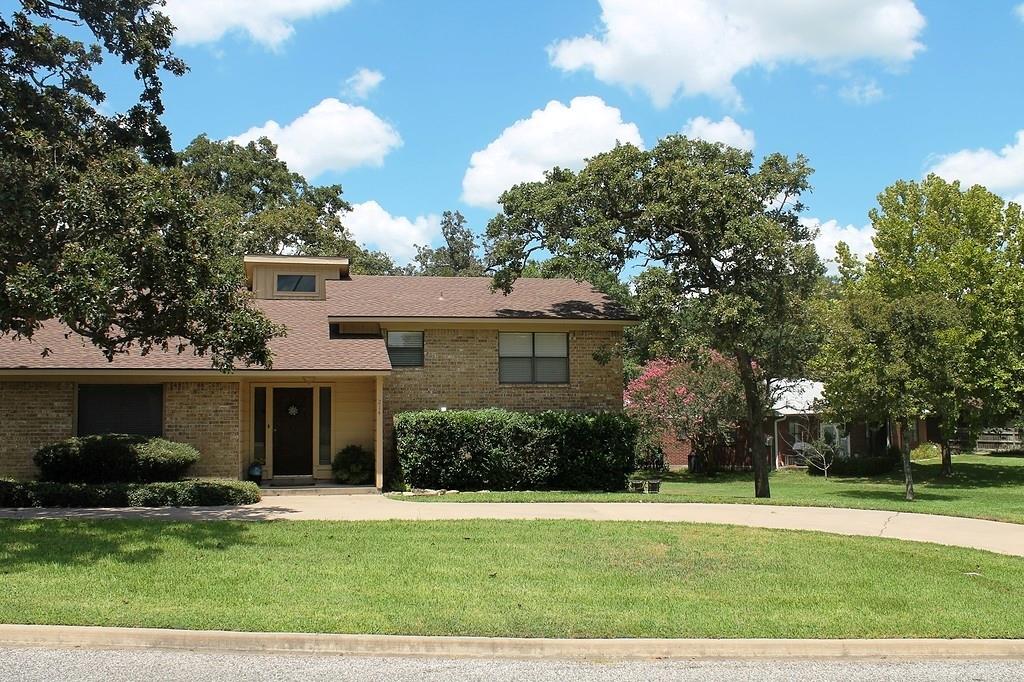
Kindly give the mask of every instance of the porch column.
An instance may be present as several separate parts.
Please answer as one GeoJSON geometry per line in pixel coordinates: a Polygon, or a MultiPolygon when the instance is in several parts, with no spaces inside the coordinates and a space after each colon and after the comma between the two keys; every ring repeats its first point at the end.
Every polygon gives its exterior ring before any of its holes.
{"type": "Polygon", "coordinates": [[[375,387],[376,385],[375,436],[375,482],[377,490],[383,490],[384,484],[384,463],[383,440],[383,376],[376,376],[375,387]]]}

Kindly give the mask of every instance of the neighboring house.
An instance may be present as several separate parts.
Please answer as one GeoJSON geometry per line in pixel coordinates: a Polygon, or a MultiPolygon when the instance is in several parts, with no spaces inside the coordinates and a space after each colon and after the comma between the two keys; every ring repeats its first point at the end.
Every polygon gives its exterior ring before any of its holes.
{"type": "MultiPolygon", "coordinates": [[[[798,380],[782,383],[775,393],[773,408],[774,417],[764,427],[769,439],[774,467],[799,466],[804,464],[799,452],[803,443],[825,442],[835,445],[843,455],[882,455],[889,445],[889,431],[894,425],[857,423],[843,424],[826,420],[819,411],[824,388],[822,383],[806,380],[798,380]]],[[[720,454],[716,469],[743,469],[752,466],[744,433],[738,432],[733,447],[720,454]]],[[[672,468],[687,466],[692,450],[689,440],[667,436],[662,443],[668,465],[672,468]]],[[[905,429],[904,437],[911,448],[922,442],[934,439],[939,434],[933,420],[919,419],[905,429]]]]}
{"type": "MultiPolygon", "coordinates": [[[[824,387],[822,383],[806,380],[787,382],[779,388],[773,408],[776,416],[771,430],[774,460],[777,467],[800,465],[804,464],[799,454],[801,444],[806,443],[824,442],[837,447],[837,451],[845,456],[883,455],[891,443],[890,432],[896,424],[870,424],[863,422],[854,422],[846,424],[829,421],[822,416],[820,408],[824,387]]],[[[934,420],[921,418],[904,427],[904,438],[909,448],[936,438],[938,433],[934,420]]]]}
{"type": "Polygon", "coordinates": [[[390,461],[393,415],[406,410],[500,407],[521,410],[621,410],[623,369],[616,353],[604,364],[594,354],[615,347],[632,318],[624,309],[589,285],[563,279],[519,279],[510,295],[491,292],[489,278],[399,277],[350,275],[346,258],[246,256],[246,279],[258,306],[272,321],[286,325],[287,336],[272,341],[273,368],[241,367],[227,375],[212,368],[208,358],[173,351],[123,354],[108,362],[97,348],[55,322],[45,323],[31,341],[0,338],[0,476],[29,478],[37,474],[31,456],[40,446],[77,434],[124,432],[158,435],[195,445],[203,455],[195,472],[199,476],[241,477],[253,461],[265,462],[265,478],[296,482],[330,478],[333,455],[353,443],[376,453],[376,488],[385,485],[385,460],[390,461]]]}

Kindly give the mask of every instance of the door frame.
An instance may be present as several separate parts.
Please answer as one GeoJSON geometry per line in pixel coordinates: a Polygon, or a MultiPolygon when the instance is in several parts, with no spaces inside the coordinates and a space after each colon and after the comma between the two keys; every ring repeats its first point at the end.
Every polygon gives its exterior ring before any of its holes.
{"type": "Polygon", "coordinates": [[[329,452],[335,453],[334,442],[335,438],[333,421],[333,406],[336,388],[335,384],[330,382],[262,382],[251,384],[249,390],[250,409],[249,413],[250,433],[255,432],[255,389],[260,388],[266,389],[266,419],[264,435],[265,449],[265,477],[269,479],[274,478],[273,447],[273,422],[274,388],[308,388],[312,390],[313,397],[312,408],[312,445],[310,455],[312,466],[311,471],[314,479],[330,477],[330,465],[319,465],[320,438],[320,388],[327,388],[331,390],[332,410],[332,425],[329,452]]]}

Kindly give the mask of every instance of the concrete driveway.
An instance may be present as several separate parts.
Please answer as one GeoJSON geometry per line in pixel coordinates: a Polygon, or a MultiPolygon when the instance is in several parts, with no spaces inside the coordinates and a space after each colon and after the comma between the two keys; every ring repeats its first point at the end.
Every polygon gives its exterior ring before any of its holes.
{"type": "Polygon", "coordinates": [[[732,504],[676,503],[433,503],[402,501],[379,495],[296,495],[269,497],[254,505],[230,507],[96,509],[0,509],[0,518],[136,518],[197,521],[202,520],[330,520],[339,521],[504,519],[572,519],[606,521],[646,521],[726,524],[751,527],[815,531],[846,535],[869,536],[927,542],[986,550],[1007,555],[1024,556],[1024,525],[986,520],[900,512],[834,508],[732,504]]]}

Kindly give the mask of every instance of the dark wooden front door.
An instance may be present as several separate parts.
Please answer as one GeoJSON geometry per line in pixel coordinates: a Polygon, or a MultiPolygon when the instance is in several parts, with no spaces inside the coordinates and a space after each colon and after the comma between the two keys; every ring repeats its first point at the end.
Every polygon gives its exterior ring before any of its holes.
{"type": "Polygon", "coordinates": [[[299,476],[312,475],[313,443],[313,388],[273,388],[273,476],[299,476]]]}

